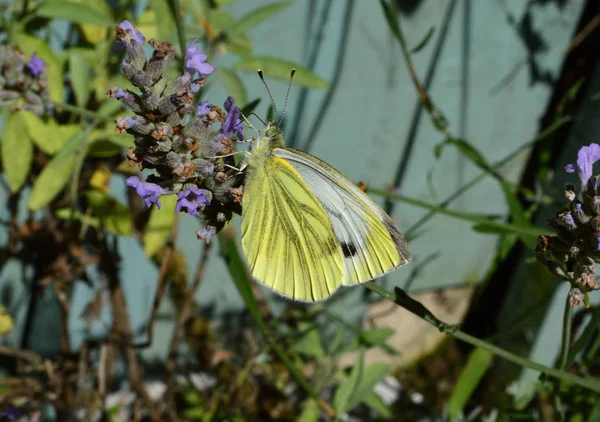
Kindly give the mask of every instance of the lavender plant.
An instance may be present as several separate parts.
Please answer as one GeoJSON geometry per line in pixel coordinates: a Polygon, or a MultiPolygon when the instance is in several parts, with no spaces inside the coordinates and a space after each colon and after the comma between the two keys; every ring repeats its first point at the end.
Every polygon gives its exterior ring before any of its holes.
{"type": "Polygon", "coordinates": [[[166,79],[168,71],[174,62],[174,49],[170,43],[150,40],[149,44],[155,49],[150,59],[146,59],[142,46],[147,39],[127,21],[123,21],[117,28],[117,41],[127,50],[127,58],[122,63],[123,72],[139,93],[127,89],[111,88],[106,95],[119,100],[136,115],[116,119],[118,132],[131,134],[134,138],[134,147],[129,148],[127,155],[130,163],[155,172],[142,180],[136,176],[128,177],[127,182],[145,202],[147,208],[154,204],[160,208],[161,204],[159,198],[164,195],[177,195],[176,211],[185,212],[206,222],[206,227],[197,232],[198,237],[207,242],[232,218],[233,213],[240,213],[243,189],[241,176],[231,155],[234,150],[232,142],[243,140],[243,124],[240,119],[241,112],[230,95],[224,103],[224,110],[205,101],[196,105],[198,94],[205,83],[206,77],[214,71],[214,67],[206,62],[207,56],[202,53],[195,39],[187,47],[183,73],[170,82],[166,79]],[[220,123],[220,130],[213,129],[214,123],[220,123]]]}
{"type": "Polygon", "coordinates": [[[9,45],[1,45],[0,50],[0,108],[9,108],[13,111],[24,110],[30,111],[38,115],[48,114],[53,110],[53,105],[48,88],[48,79],[45,62],[34,53],[27,61],[24,54],[9,45]]]}
{"type": "Polygon", "coordinates": [[[571,306],[589,305],[588,293],[595,290],[600,290],[600,281],[596,275],[597,265],[600,261],[600,179],[599,175],[593,175],[593,164],[600,159],[600,145],[593,143],[580,149],[578,153],[577,162],[566,166],[565,170],[569,173],[577,172],[581,183],[579,193],[573,184],[567,184],[565,188],[565,196],[569,205],[548,221],[548,225],[557,232],[555,236],[540,236],[540,240],[536,248],[538,260],[547,267],[551,273],[571,284],[571,289],[569,293],[569,302],[571,306]]]}

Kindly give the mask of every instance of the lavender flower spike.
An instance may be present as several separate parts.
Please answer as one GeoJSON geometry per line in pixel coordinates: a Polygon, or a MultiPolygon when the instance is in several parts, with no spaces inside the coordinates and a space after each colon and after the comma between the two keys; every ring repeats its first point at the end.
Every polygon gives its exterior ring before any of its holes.
{"type": "Polygon", "coordinates": [[[185,72],[192,75],[197,72],[200,78],[204,78],[209,74],[213,73],[215,67],[205,62],[207,58],[207,55],[201,53],[200,48],[195,45],[199,39],[196,39],[189,43],[187,48],[185,60],[185,72]]]}
{"type": "Polygon", "coordinates": [[[592,175],[593,165],[595,162],[600,160],[600,145],[593,143],[588,146],[585,146],[579,149],[578,153],[577,164],[570,164],[565,167],[565,171],[572,174],[576,169],[583,186],[586,186],[588,181],[592,175]]]}
{"type": "Polygon", "coordinates": [[[158,185],[151,183],[142,182],[137,176],[132,176],[125,180],[127,185],[136,189],[136,193],[143,198],[147,206],[149,209],[154,202],[159,210],[161,205],[158,200],[159,196],[165,193],[164,189],[158,185]]]}
{"type": "Polygon", "coordinates": [[[124,20],[117,26],[124,31],[129,31],[129,32],[132,37],[138,44],[142,45],[146,41],[146,37],[136,29],[135,28],[132,23],[128,20],[124,20]]]}
{"type": "Polygon", "coordinates": [[[40,74],[45,70],[45,62],[41,59],[36,57],[37,52],[34,52],[30,60],[26,66],[30,70],[32,74],[36,77],[40,74]]]}
{"type": "Polygon", "coordinates": [[[176,204],[175,211],[181,211],[184,207],[189,215],[196,216],[199,209],[203,209],[205,206],[210,204],[210,200],[207,198],[206,191],[202,189],[192,187],[188,189],[177,194],[179,198],[176,204]]]}

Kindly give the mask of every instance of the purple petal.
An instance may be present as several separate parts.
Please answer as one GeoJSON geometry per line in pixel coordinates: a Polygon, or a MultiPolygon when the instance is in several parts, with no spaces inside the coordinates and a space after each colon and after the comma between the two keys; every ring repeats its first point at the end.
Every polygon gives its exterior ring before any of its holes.
{"type": "Polygon", "coordinates": [[[208,57],[200,52],[200,48],[195,45],[198,40],[199,39],[195,39],[188,45],[186,53],[185,62],[185,72],[192,75],[197,72],[201,78],[206,76],[214,71],[214,67],[208,63],[204,63],[208,57]]]}
{"type": "MultiPolygon", "coordinates": [[[[588,146],[585,146],[579,149],[578,153],[577,164],[577,169],[579,177],[583,185],[585,186],[592,175],[593,169],[593,165],[596,161],[600,160],[600,145],[593,143],[588,146]]],[[[572,166],[568,166],[564,169],[568,172],[571,170],[572,166]]]]}
{"type": "Polygon", "coordinates": [[[575,164],[569,164],[565,167],[565,171],[568,173],[572,173],[575,172],[577,168],[575,164]]]}
{"type": "Polygon", "coordinates": [[[211,109],[212,105],[209,103],[205,101],[204,101],[199,104],[199,105],[196,112],[197,115],[204,115],[209,113],[211,109]]]}
{"type": "Polygon", "coordinates": [[[156,204],[158,209],[162,206],[158,200],[159,196],[165,193],[164,189],[158,185],[152,183],[142,182],[137,176],[132,176],[126,179],[126,184],[131,187],[135,188],[138,195],[144,199],[147,208],[150,208],[153,203],[156,204]]]}
{"type": "Polygon", "coordinates": [[[45,62],[41,59],[36,57],[37,52],[34,52],[30,60],[26,66],[30,70],[33,75],[37,77],[40,74],[45,70],[45,62]]]}
{"type": "Polygon", "coordinates": [[[176,205],[175,211],[181,211],[183,208],[189,214],[196,217],[198,210],[202,210],[205,206],[210,204],[210,200],[208,200],[205,190],[197,188],[190,188],[177,194],[179,198],[176,205]]]}
{"type": "Polygon", "coordinates": [[[137,43],[141,45],[145,42],[146,39],[145,36],[136,29],[135,28],[130,21],[126,20],[124,20],[117,26],[121,29],[125,31],[129,31],[130,34],[137,43]]]}

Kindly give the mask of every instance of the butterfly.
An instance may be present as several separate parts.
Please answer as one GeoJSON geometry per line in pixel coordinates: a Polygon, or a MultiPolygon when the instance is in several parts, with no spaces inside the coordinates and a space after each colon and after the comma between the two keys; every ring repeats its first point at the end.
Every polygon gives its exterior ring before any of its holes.
{"type": "Polygon", "coordinates": [[[241,226],[242,234],[242,247],[254,278],[280,294],[294,300],[312,302],[326,299],[342,286],[348,286],[373,280],[409,262],[412,257],[405,239],[389,216],[365,193],[334,168],[314,156],[285,146],[282,132],[278,124],[272,123],[266,125],[263,135],[255,139],[245,158],[246,163],[241,226]]]}

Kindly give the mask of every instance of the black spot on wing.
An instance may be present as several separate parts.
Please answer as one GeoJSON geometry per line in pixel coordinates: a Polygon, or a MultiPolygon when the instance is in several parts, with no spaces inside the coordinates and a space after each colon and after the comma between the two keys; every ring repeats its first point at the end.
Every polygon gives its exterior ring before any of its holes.
{"type": "Polygon", "coordinates": [[[353,256],[357,254],[357,249],[353,242],[342,242],[341,245],[342,250],[345,258],[348,258],[353,256]]]}

